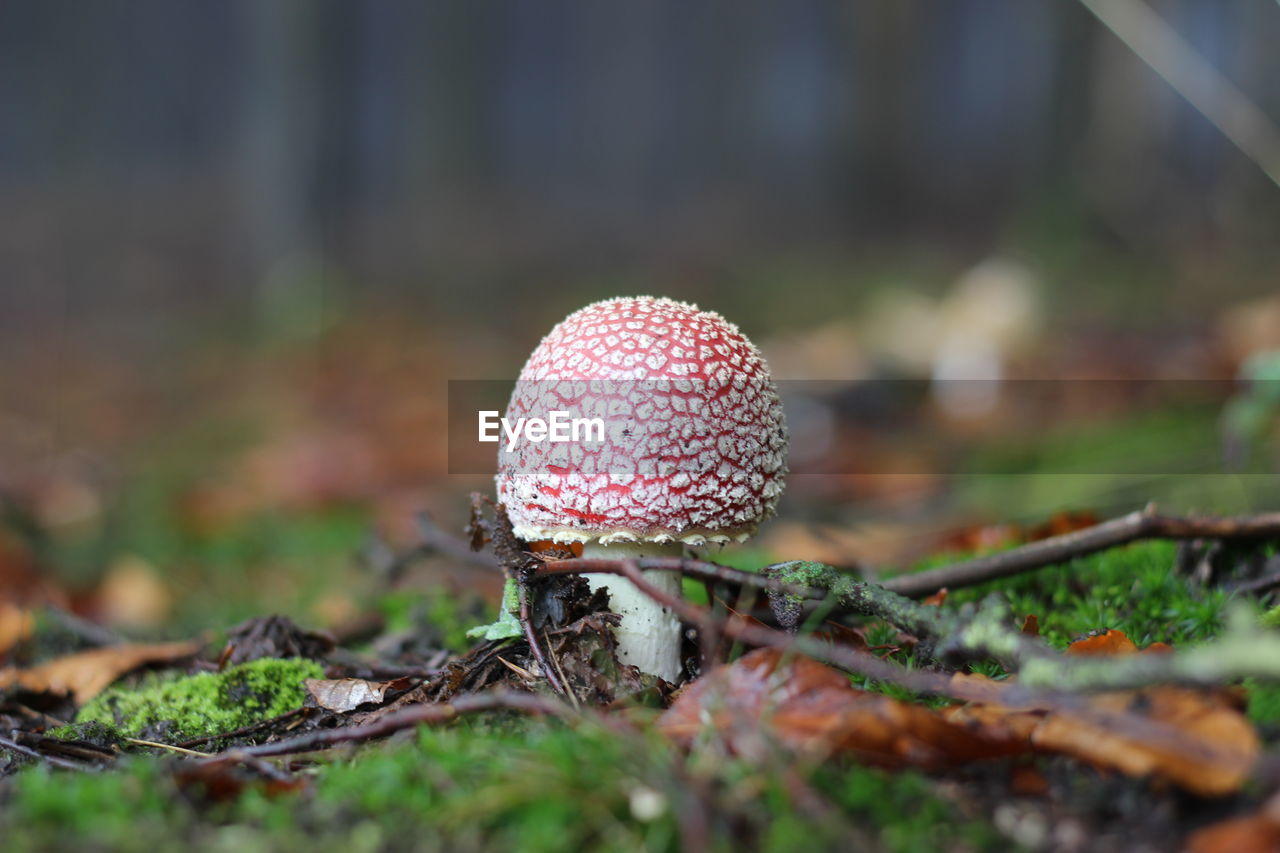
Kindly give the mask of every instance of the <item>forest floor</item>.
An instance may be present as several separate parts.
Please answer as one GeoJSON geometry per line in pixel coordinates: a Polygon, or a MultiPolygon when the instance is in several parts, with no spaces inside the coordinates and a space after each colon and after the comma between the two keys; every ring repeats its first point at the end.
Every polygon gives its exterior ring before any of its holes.
{"type": "MultiPolygon", "coordinates": [[[[461,850],[883,849],[1262,850],[1280,840],[1275,791],[1280,781],[1280,686],[1233,672],[1186,689],[1153,684],[1046,699],[977,701],[895,679],[810,664],[809,655],[831,648],[956,684],[1018,685],[1017,661],[993,654],[933,655],[939,641],[877,616],[830,607],[801,626],[823,644],[780,653],[729,639],[688,649],[702,683],[715,681],[752,714],[749,726],[703,697],[636,682],[599,706],[554,692],[523,639],[476,644],[465,631],[494,618],[503,573],[489,549],[471,557],[440,547],[440,529],[461,531],[470,480],[427,493],[396,487],[378,501],[366,500],[373,469],[397,468],[411,481],[440,470],[402,446],[375,460],[341,435],[293,431],[286,442],[261,441],[235,426],[208,427],[197,410],[183,427],[146,447],[147,464],[100,500],[73,471],[5,504],[0,534],[0,820],[5,850],[461,850]],[[414,552],[422,534],[410,519],[429,509],[435,548],[414,552]],[[409,726],[396,712],[427,704],[445,710],[409,726]],[[498,696],[492,705],[467,706],[475,695],[498,696]]],[[[1267,622],[1278,556],[1274,538],[1222,542],[1207,538],[1134,542],[932,597],[927,605],[949,626],[963,625],[997,595],[1006,605],[1003,627],[1071,662],[1081,654],[1176,655],[1229,636],[1239,622],[1267,622]]],[[[868,541],[914,572],[1076,531],[1155,499],[1167,510],[1236,515],[1275,505],[1274,478],[1069,475],[1040,455],[1019,472],[950,480],[946,508],[903,526],[812,511],[822,525],[786,517],[759,544],[697,555],[753,575],[779,560],[819,558],[852,570],[868,541]],[[845,542],[832,532],[846,529],[883,534],[845,542]]],[[[1177,411],[1116,419],[1060,451],[1076,455],[1185,440],[1176,425],[1204,416],[1177,411]]],[[[563,680],[579,686],[613,670],[606,646],[557,645],[563,680]]],[[[686,598],[723,623],[748,606],[733,587],[685,579],[686,598]]],[[[831,499],[827,483],[798,497],[809,506],[831,499]]],[[[762,600],[744,625],[773,626],[762,600]]],[[[591,628],[589,606],[564,617],[591,628]]],[[[875,560],[880,582],[898,574],[875,560]]]]}

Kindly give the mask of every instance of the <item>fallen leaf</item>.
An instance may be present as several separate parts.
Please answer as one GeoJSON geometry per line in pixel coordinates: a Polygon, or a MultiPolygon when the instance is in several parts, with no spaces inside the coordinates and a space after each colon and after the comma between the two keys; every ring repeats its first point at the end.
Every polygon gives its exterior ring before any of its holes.
{"type": "Polygon", "coordinates": [[[5,655],[13,646],[29,637],[34,629],[34,617],[31,611],[8,602],[0,601],[0,655],[5,655]]]}
{"type": "Polygon", "coordinates": [[[1239,789],[1253,767],[1260,746],[1255,730],[1226,693],[1167,686],[1092,695],[1083,709],[1009,708],[994,704],[973,703],[947,709],[942,713],[950,722],[980,728],[989,739],[1003,738],[1010,746],[1020,742],[1028,743],[1040,751],[1064,754],[1131,775],[1164,778],[1184,789],[1205,796],[1221,796],[1239,789]],[[1130,725],[1121,731],[1113,723],[1122,714],[1130,725]]]}
{"type": "Polygon", "coordinates": [[[1082,714],[1050,713],[1032,735],[1031,742],[1039,748],[1062,752],[1135,776],[1156,776],[1168,779],[1184,789],[1205,796],[1220,796],[1237,791],[1247,778],[1257,758],[1260,741],[1251,723],[1237,710],[1213,693],[1172,686],[1162,686],[1135,691],[1100,694],[1089,699],[1091,709],[1116,712],[1138,711],[1142,718],[1174,732],[1172,737],[1139,738],[1130,733],[1115,732],[1109,725],[1082,714]]]}
{"type": "Polygon", "coordinates": [[[1022,634],[1030,636],[1039,636],[1040,634],[1038,619],[1035,614],[1028,614],[1025,618],[1020,630],[1022,634]]]}
{"type": "Polygon", "coordinates": [[[1274,853],[1280,849],[1280,826],[1261,816],[1249,816],[1220,822],[1196,831],[1189,837],[1185,848],[1188,853],[1274,853]]]}
{"type": "Polygon", "coordinates": [[[928,606],[941,606],[945,601],[948,595],[949,591],[945,586],[927,597],[923,599],[921,603],[928,606]]]}
{"type": "Polygon", "coordinates": [[[686,688],[659,721],[659,729],[673,739],[688,744],[710,727],[736,752],[747,755],[762,749],[761,735],[766,732],[796,750],[820,753],[835,751],[853,754],[865,762],[888,766],[908,765],[935,767],[1026,751],[1028,745],[987,738],[981,729],[954,724],[932,710],[852,687],[845,675],[805,656],[787,656],[775,649],[757,649],[731,664],[720,666],[686,688]]]}
{"type": "Polygon", "coordinates": [[[149,664],[170,663],[195,654],[204,645],[201,640],[183,642],[144,644],[126,644],[104,647],[55,659],[40,665],[24,669],[11,667],[0,670],[0,688],[18,686],[30,691],[70,694],[79,705],[83,705],[120,677],[138,667],[149,664]]]}
{"type": "Polygon", "coordinates": [[[1024,537],[1024,541],[1031,542],[1079,531],[1095,526],[1100,523],[1101,519],[1096,512],[1085,510],[1067,510],[1054,513],[1047,521],[1028,530],[1024,537]]]}
{"type": "Polygon", "coordinates": [[[1133,653],[1137,651],[1136,645],[1120,630],[1110,629],[1102,633],[1080,639],[1070,643],[1066,654],[1083,655],[1096,655],[1133,653]]]}
{"type": "Polygon", "coordinates": [[[1273,853],[1280,848],[1280,795],[1273,795],[1256,814],[1228,819],[1203,828],[1191,834],[1185,848],[1190,853],[1273,853]]]}
{"type": "Polygon", "coordinates": [[[277,771],[268,773],[261,771],[255,773],[226,762],[193,763],[186,762],[175,767],[173,778],[179,790],[207,802],[221,803],[234,801],[251,788],[256,788],[269,798],[288,793],[294,793],[307,789],[308,782],[305,776],[288,776],[277,771]]]}
{"type": "Polygon", "coordinates": [[[343,713],[353,710],[361,705],[383,703],[386,692],[405,690],[411,685],[411,679],[402,677],[391,681],[377,682],[354,678],[334,679],[305,679],[304,684],[308,692],[319,706],[328,710],[343,713]]]}

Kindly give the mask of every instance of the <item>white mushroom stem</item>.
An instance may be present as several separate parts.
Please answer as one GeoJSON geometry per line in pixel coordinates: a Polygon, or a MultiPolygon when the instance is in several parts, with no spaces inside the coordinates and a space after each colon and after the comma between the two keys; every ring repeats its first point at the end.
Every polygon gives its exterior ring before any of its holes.
{"type": "MultiPolygon", "coordinates": [[[[605,589],[610,595],[609,609],[622,618],[615,632],[619,661],[671,682],[677,681],[681,668],[680,656],[681,632],[679,619],[669,610],[656,602],[625,578],[616,575],[596,574],[585,576],[593,589],[605,589]]],[[[593,541],[583,545],[583,557],[614,560],[654,557],[683,556],[683,546],[679,543],[644,543],[632,542],[603,545],[593,541]]],[[[678,572],[648,571],[643,576],[649,583],[674,596],[680,596],[682,577],[678,572]]]]}

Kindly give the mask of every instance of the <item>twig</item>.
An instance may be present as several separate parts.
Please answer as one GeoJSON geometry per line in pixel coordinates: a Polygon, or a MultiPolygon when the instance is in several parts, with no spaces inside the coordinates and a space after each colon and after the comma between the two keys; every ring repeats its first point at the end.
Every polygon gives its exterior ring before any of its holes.
{"type": "MultiPolygon", "coordinates": [[[[1019,674],[1019,682],[1001,687],[1000,692],[1015,691],[1020,695],[998,701],[1016,704],[1053,700],[1060,691],[1093,691],[1134,688],[1163,682],[1209,687],[1247,676],[1280,683],[1280,636],[1259,629],[1241,616],[1221,638],[1164,655],[1069,657],[1057,653],[1041,640],[1023,634],[1010,621],[1007,605],[992,597],[973,613],[957,613],[917,604],[889,593],[883,598],[873,585],[853,581],[857,593],[881,612],[899,609],[905,621],[887,620],[901,627],[939,640],[934,656],[994,657],[1019,674]]],[[[584,560],[555,563],[553,571],[562,572],[575,563],[590,563],[590,571],[621,574],[649,596],[701,630],[715,630],[753,645],[795,650],[872,679],[893,683],[917,692],[968,700],[996,701],[985,684],[976,695],[970,684],[954,684],[945,673],[907,670],[867,653],[752,624],[741,617],[717,623],[709,611],[647,583],[641,571],[647,560],[584,560]]]]}
{"type": "Polygon", "coordinates": [[[189,749],[179,746],[146,740],[124,737],[123,740],[134,745],[165,750],[202,758],[209,757],[213,754],[189,749]]]}
{"type": "Polygon", "coordinates": [[[1232,593],[1240,593],[1255,594],[1268,592],[1280,586],[1280,556],[1273,556],[1265,562],[1263,569],[1264,574],[1257,578],[1228,585],[1227,590],[1232,593]]]}
{"type": "Polygon", "coordinates": [[[124,644],[127,639],[103,627],[59,607],[50,605],[45,608],[46,615],[74,634],[82,640],[94,646],[106,646],[124,644]]]}
{"type": "Polygon", "coordinates": [[[181,742],[177,746],[187,748],[217,740],[234,738],[254,733],[262,729],[271,727],[279,723],[294,717],[307,714],[310,709],[303,707],[294,709],[272,718],[255,723],[224,733],[204,736],[181,742]]]}
{"type": "Polygon", "coordinates": [[[505,710],[570,717],[573,711],[564,703],[536,694],[504,691],[463,696],[449,703],[412,705],[363,725],[317,731],[286,740],[231,750],[213,756],[205,761],[230,761],[314,751],[342,743],[366,741],[386,736],[401,730],[422,724],[447,722],[465,714],[490,711],[505,710]]]}
{"type": "Polygon", "coordinates": [[[0,748],[6,749],[17,754],[43,761],[60,768],[89,772],[98,772],[99,766],[89,763],[75,762],[55,756],[46,754],[34,749],[22,745],[8,738],[0,736],[0,748]]]}
{"type": "Polygon", "coordinates": [[[534,630],[530,609],[527,585],[523,580],[518,578],[516,582],[519,596],[519,620],[523,628],[526,640],[532,655],[542,671],[544,677],[555,692],[562,696],[568,692],[565,685],[561,683],[556,673],[548,663],[534,630]]]}
{"type": "Polygon", "coordinates": [[[1147,539],[1183,540],[1205,538],[1230,540],[1280,538],[1280,513],[1230,517],[1188,516],[1161,516],[1152,505],[1144,509],[1091,527],[1031,543],[1006,551],[918,573],[897,576],[883,582],[884,588],[911,597],[925,596],[944,587],[955,589],[1067,561],[1120,545],[1147,539]]]}
{"type": "MultiPolygon", "coordinates": [[[[985,689],[978,691],[970,684],[953,685],[950,676],[943,673],[906,669],[881,659],[869,653],[751,624],[741,617],[733,617],[718,625],[719,630],[731,637],[751,644],[801,652],[837,665],[849,671],[873,679],[893,683],[917,692],[960,699],[976,699],[990,702],[991,692],[985,689]]],[[[709,611],[683,599],[669,594],[647,581],[639,567],[645,560],[623,560],[619,561],[580,561],[615,563],[615,573],[627,578],[643,592],[701,630],[714,629],[716,621],[709,611]]]]}
{"type": "Polygon", "coordinates": [[[1182,96],[1276,184],[1280,187],[1280,133],[1264,112],[1224,75],[1208,62],[1168,23],[1141,0],[1079,0],[1085,7],[1175,91],[1182,96]]]}
{"type": "Polygon", "coordinates": [[[458,560],[467,564],[492,570],[501,568],[497,561],[480,553],[472,551],[465,541],[441,529],[427,513],[421,512],[414,517],[421,541],[416,545],[398,556],[381,538],[371,538],[364,550],[364,559],[388,584],[398,580],[409,566],[418,560],[436,553],[458,560]]]}
{"type": "MultiPolygon", "coordinates": [[[[892,577],[879,584],[863,583],[866,590],[887,590],[910,598],[922,597],[945,587],[953,590],[1063,562],[1136,541],[1151,539],[1190,540],[1203,538],[1229,540],[1280,539],[1280,513],[1228,517],[1159,515],[1153,505],[1095,526],[1026,544],[1009,550],[921,572],[892,577]]],[[[637,561],[642,570],[677,571],[694,578],[750,587],[809,600],[825,600],[829,591],[783,583],[758,574],[704,561],[684,558],[647,558],[637,561]]],[[[611,571],[617,560],[581,559],[548,561],[538,571],[544,574],[611,571]]],[[[887,601],[873,592],[873,601],[854,602],[854,610],[861,606],[877,607],[887,601]]],[[[893,620],[893,614],[870,611],[860,612],[893,620]]],[[[830,571],[856,582],[852,576],[831,568],[830,571]]],[[[891,606],[900,610],[900,603],[894,601],[891,606]]],[[[836,602],[846,608],[847,602],[836,602]]]]}
{"type": "Polygon", "coordinates": [[[570,701],[576,711],[581,711],[581,703],[574,690],[570,685],[567,677],[556,655],[555,649],[551,647],[550,641],[544,628],[543,639],[547,641],[547,647],[548,655],[561,681],[565,688],[565,695],[570,701]]]}
{"type": "MultiPolygon", "coordinates": [[[[831,567],[816,563],[806,563],[811,575],[822,580],[822,586],[808,586],[784,582],[776,578],[697,560],[681,558],[643,558],[631,562],[644,571],[677,571],[693,577],[710,578],[740,587],[754,588],[772,594],[830,603],[838,609],[886,620],[921,637],[936,637],[941,631],[938,622],[938,608],[927,607],[878,585],[863,581],[831,567]]],[[[622,574],[624,561],[598,558],[547,561],[537,569],[538,574],[588,573],[622,574]]]]}
{"type": "Polygon", "coordinates": [[[1249,677],[1274,683],[1280,682],[1280,634],[1259,628],[1248,611],[1232,615],[1226,631],[1214,640],[1162,654],[1091,656],[1025,661],[1019,673],[1019,680],[1030,687],[1052,687],[1057,690],[1088,691],[1135,688],[1155,684],[1174,683],[1192,686],[1216,686],[1249,677]]]}
{"type": "MultiPolygon", "coordinates": [[[[1158,749],[1175,749],[1184,754],[1208,753],[1212,746],[1187,742],[1185,733],[1175,727],[1125,710],[1119,711],[1090,705],[1084,695],[1061,692],[1068,686],[1046,665],[1041,674],[1049,677],[1028,683],[1023,675],[1017,683],[964,679],[954,680],[946,673],[908,670],[864,652],[752,624],[740,619],[727,621],[722,627],[724,633],[753,645],[771,647],[786,652],[799,652],[872,679],[902,686],[915,692],[961,700],[1054,712],[1068,712],[1109,731],[1158,749]]],[[[1165,673],[1179,669],[1171,663],[1180,653],[1160,655],[1133,655],[1115,659],[1082,657],[1068,661],[1064,655],[1056,655],[1057,662],[1065,662],[1087,678],[1095,672],[1105,673],[1108,663],[1130,664],[1130,672],[1155,674],[1165,664],[1165,673]]],[[[710,612],[667,593],[647,581],[636,565],[637,561],[623,561],[622,575],[644,592],[697,626],[711,619],[710,612]]],[[[1197,665],[1213,660],[1213,652],[1204,652],[1193,661],[1197,665]]],[[[1280,648],[1264,653],[1280,664],[1280,648]]],[[[1139,686],[1135,684],[1107,684],[1111,688],[1139,686]]],[[[1087,683],[1079,690],[1097,689],[1087,683]]],[[[1157,678],[1144,683],[1173,679],[1157,678]]]]}
{"type": "Polygon", "coordinates": [[[445,555],[470,564],[494,570],[501,568],[494,560],[476,551],[472,551],[469,545],[459,537],[449,534],[437,525],[426,512],[418,512],[415,517],[415,522],[422,540],[422,547],[445,555]]]}

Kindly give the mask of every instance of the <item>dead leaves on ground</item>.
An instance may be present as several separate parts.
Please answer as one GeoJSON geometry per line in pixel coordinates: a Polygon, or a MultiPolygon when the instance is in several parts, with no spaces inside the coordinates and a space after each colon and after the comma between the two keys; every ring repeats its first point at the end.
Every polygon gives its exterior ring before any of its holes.
{"type": "Polygon", "coordinates": [[[680,742],[689,743],[709,724],[735,753],[759,752],[763,721],[769,733],[789,746],[812,753],[842,752],[852,754],[864,762],[889,766],[940,767],[987,757],[1026,750],[988,737],[983,731],[950,722],[933,710],[852,687],[846,676],[808,657],[788,656],[775,649],[757,649],[731,664],[720,666],[684,690],[658,723],[661,731],[680,742]]]}
{"type": "Polygon", "coordinates": [[[17,686],[29,691],[71,695],[78,705],[83,705],[123,675],[144,665],[171,663],[195,654],[204,645],[202,640],[166,643],[134,643],[103,647],[58,658],[39,665],[23,669],[11,667],[0,670],[0,689],[17,686]]]}
{"type": "MultiPolygon", "coordinates": [[[[730,664],[718,667],[683,691],[659,722],[662,731],[686,745],[710,727],[737,753],[759,752],[763,738],[770,737],[807,752],[848,754],[866,763],[934,768],[1009,755],[1044,753],[1069,755],[1102,770],[1162,780],[1202,796],[1221,796],[1239,790],[1256,762],[1260,746],[1256,731],[1241,712],[1237,695],[1228,690],[1208,691],[1169,686],[1068,697],[1060,703],[1042,703],[1030,707],[974,702],[937,711],[852,687],[844,675],[809,658],[788,656],[772,649],[759,649],[730,664]]],[[[1136,653],[1136,647],[1122,632],[1112,631],[1077,643],[1073,654],[1136,653]]],[[[982,679],[978,676],[959,674],[956,679],[982,679]]]]}
{"type": "Polygon", "coordinates": [[[1280,795],[1273,795],[1256,814],[1229,819],[1198,830],[1188,838],[1186,846],[1187,853],[1270,853],[1280,849],[1280,795]]]}
{"type": "Polygon", "coordinates": [[[8,602],[0,601],[0,655],[5,655],[12,647],[32,636],[35,624],[35,617],[31,610],[8,602]]]}

